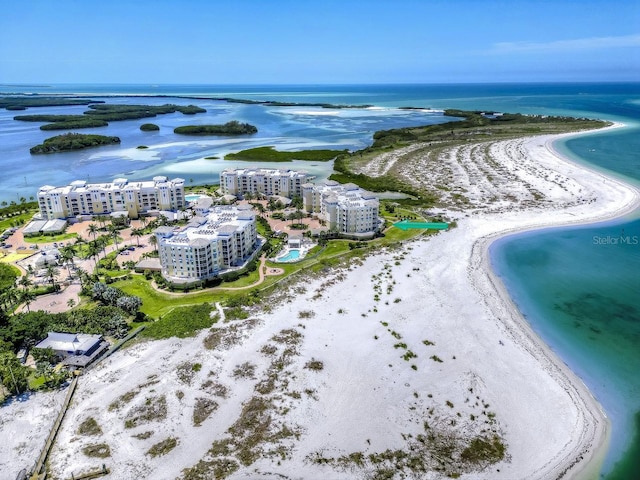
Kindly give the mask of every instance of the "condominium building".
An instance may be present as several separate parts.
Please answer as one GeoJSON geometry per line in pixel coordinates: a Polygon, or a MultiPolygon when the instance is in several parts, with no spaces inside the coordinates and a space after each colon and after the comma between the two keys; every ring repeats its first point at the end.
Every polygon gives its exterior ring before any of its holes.
{"type": "Polygon", "coordinates": [[[328,181],[320,186],[309,183],[303,185],[303,207],[306,212],[317,214],[318,218],[325,221],[329,229],[348,236],[359,237],[372,237],[380,227],[379,210],[379,199],[372,194],[353,184],[342,184],[332,181],[328,181]]]}
{"type": "Polygon", "coordinates": [[[211,208],[206,217],[195,217],[184,228],[160,227],[154,231],[156,237],[163,276],[169,280],[186,282],[210,279],[230,268],[242,266],[255,253],[259,246],[256,230],[256,216],[249,204],[239,206],[218,206],[211,208]]]}
{"type": "Polygon", "coordinates": [[[313,178],[305,172],[300,172],[292,170],[264,169],[229,169],[220,173],[220,185],[223,193],[239,196],[249,193],[254,194],[262,194],[266,196],[281,196],[290,198],[302,195],[302,185],[313,178]]]}
{"type": "Polygon", "coordinates": [[[63,219],[75,217],[79,215],[105,215],[117,212],[127,212],[130,218],[137,218],[140,214],[153,210],[168,210],[175,211],[185,207],[184,192],[184,180],[179,178],[171,180],[164,176],[156,176],[150,181],[129,181],[124,178],[119,178],[109,183],[100,183],[90,184],[85,181],[79,180],[63,187],[57,187],[46,185],[41,187],[38,192],[38,199],[41,217],[49,219],[63,219]]]}

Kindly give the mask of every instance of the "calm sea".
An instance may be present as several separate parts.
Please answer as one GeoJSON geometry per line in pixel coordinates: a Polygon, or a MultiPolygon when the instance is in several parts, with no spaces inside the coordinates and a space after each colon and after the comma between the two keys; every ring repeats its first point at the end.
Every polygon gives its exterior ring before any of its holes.
{"type": "MultiPolygon", "coordinates": [[[[139,132],[140,121],[116,122],[94,132],[121,136],[121,146],[32,158],[27,149],[51,135],[38,130],[38,125],[12,121],[15,112],[0,111],[0,165],[11,174],[0,177],[0,197],[4,200],[33,196],[41,183],[62,184],[74,179],[109,180],[115,176],[142,178],[157,174],[178,175],[196,183],[216,182],[219,169],[234,166],[228,162],[204,157],[223,157],[226,153],[258,145],[275,145],[282,149],[309,148],[361,148],[369,143],[374,130],[447,121],[441,114],[397,109],[403,106],[489,110],[554,115],[568,115],[621,121],[629,125],[624,129],[579,137],[558,143],[556,147],[571,158],[609,172],[627,181],[640,186],[640,84],[363,85],[302,86],[128,85],[0,86],[0,92],[27,93],[85,93],[95,97],[124,94],[204,97],[195,101],[170,98],[134,99],[138,103],[195,103],[208,109],[207,115],[187,117],[175,113],[151,120],[162,128],[157,134],[139,132]],[[249,140],[194,140],[173,135],[174,126],[196,123],[221,123],[232,118],[257,124],[260,134],[249,140]],[[375,105],[376,109],[338,110],[309,107],[277,108],[216,102],[213,97],[224,97],[316,103],[375,105]],[[144,150],[135,149],[140,144],[150,147],[144,150]]],[[[613,423],[612,441],[601,476],[609,480],[640,479],[640,223],[637,215],[604,224],[548,230],[507,237],[491,247],[492,263],[527,320],[552,349],[579,375],[602,404],[613,423]]],[[[81,113],[85,107],[58,107],[45,109],[30,109],[29,113],[81,113]]],[[[286,165],[303,168],[322,177],[330,173],[326,164],[286,165]]],[[[131,99],[113,98],[111,102],[134,103],[131,99]]]]}

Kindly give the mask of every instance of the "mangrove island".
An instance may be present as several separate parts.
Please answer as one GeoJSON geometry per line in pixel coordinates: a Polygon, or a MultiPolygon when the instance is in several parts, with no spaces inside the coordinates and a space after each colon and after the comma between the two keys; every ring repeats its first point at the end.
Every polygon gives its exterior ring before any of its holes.
{"type": "Polygon", "coordinates": [[[174,133],[188,135],[234,135],[255,134],[259,130],[254,126],[247,123],[241,123],[234,120],[222,125],[194,125],[178,127],[174,129],[174,133]]]}
{"type": "Polygon", "coordinates": [[[42,144],[35,146],[30,149],[30,154],[45,154],[77,150],[104,145],[119,144],[121,141],[119,137],[113,136],[92,135],[88,134],[69,133],[48,138],[42,144]]]}

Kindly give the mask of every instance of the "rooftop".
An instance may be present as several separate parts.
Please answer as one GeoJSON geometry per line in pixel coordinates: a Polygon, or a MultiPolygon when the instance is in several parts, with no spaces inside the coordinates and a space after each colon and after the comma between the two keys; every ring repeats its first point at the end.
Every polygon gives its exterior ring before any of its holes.
{"type": "Polygon", "coordinates": [[[96,335],[54,332],[48,332],[48,337],[36,345],[35,348],[43,349],[50,348],[56,351],[62,351],[73,354],[82,354],[92,348],[101,341],[102,335],[96,335]]]}

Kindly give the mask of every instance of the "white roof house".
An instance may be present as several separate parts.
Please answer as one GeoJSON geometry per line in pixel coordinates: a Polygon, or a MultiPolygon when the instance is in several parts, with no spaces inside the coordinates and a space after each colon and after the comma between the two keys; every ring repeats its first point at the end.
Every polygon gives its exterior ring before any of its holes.
{"type": "Polygon", "coordinates": [[[71,355],[85,355],[91,353],[96,347],[100,345],[102,337],[101,335],[96,335],[53,332],[48,332],[48,337],[36,345],[35,348],[43,349],[50,348],[58,355],[65,357],[71,355]]]}

